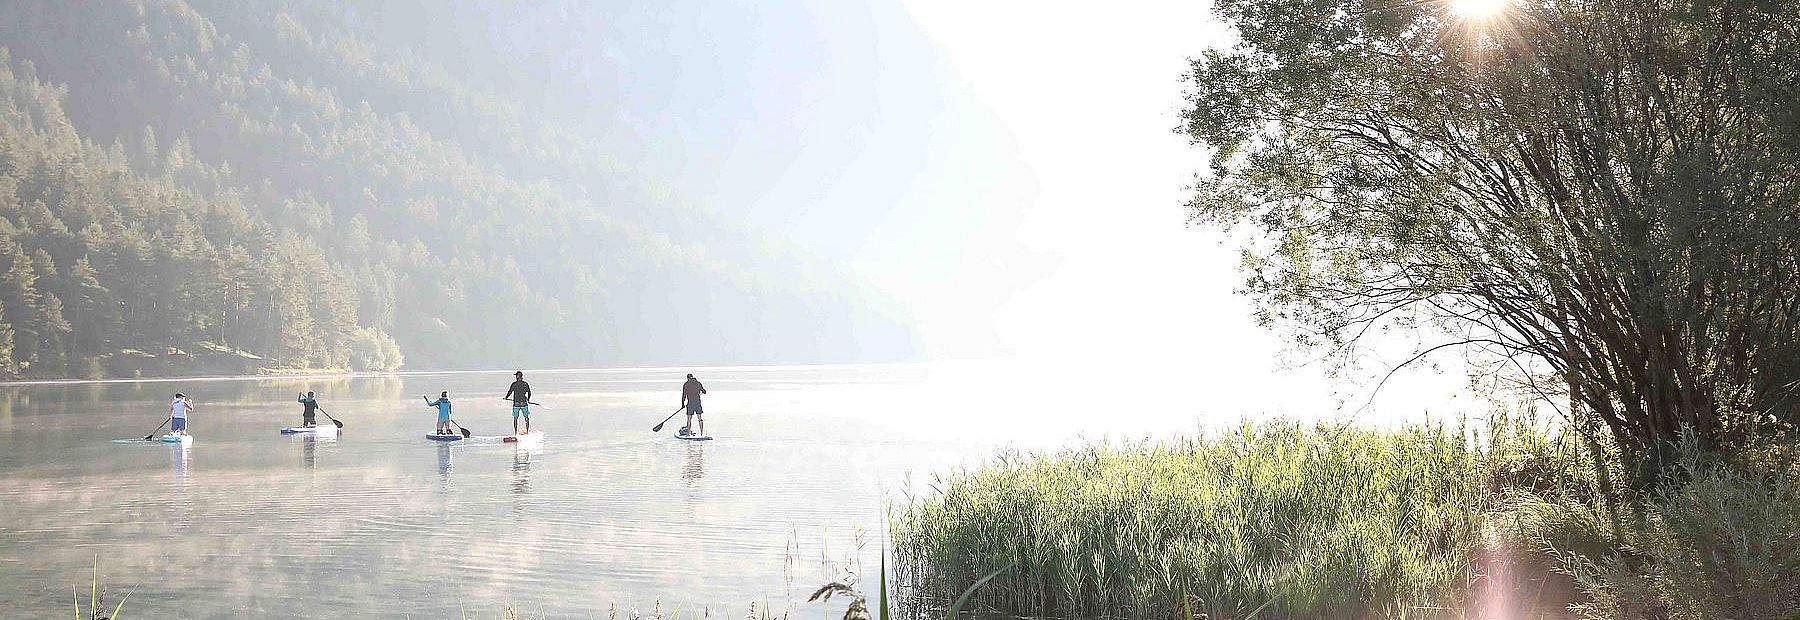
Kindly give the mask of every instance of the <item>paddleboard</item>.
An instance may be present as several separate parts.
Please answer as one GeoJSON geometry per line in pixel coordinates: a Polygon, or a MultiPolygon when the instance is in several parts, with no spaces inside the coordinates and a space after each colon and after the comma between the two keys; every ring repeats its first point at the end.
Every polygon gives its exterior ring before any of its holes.
{"type": "Polygon", "coordinates": [[[710,435],[699,435],[685,434],[678,431],[675,435],[676,438],[684,440],[695,441],[708,441],[713,439],[710,435]]]}
{"type": "Polygon", "coordinates": [[[459,433],[443,434],[429,433],[424,436],[428,439],[436,441],[459,441],[465,438],[459,433]]]}
{"type": "Polygon", "coordinates": [[[160,437],[162,442],[173,443],[191,444],[194,436],[187,435],[166,434],[160,437]]]}
{"type": "Polygon", "coordinates": [[[310,427],[284,427],[279,431],[283,434],[336,434],[339,430],[335,425],[327,424],[323,424],[310,427]]]}
{"type": "Polygon", "coordinates": [[[502,438],[502,442],[507,443],[532,443],[544,441],[544,433],[540,432],[530,433],[531,434],[504,436],[502,438]]]}

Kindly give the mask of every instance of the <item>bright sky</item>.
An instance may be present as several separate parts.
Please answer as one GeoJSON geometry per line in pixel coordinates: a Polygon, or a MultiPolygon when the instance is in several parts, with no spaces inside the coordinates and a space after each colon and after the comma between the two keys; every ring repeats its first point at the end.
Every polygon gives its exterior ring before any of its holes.
{"type": "MultiPolygon", "coordinates": [[[[1015,235],[1043,265],[1028,262],[1015,267],[1027,285],[1003,302],[993,317],[971,315],[957,293],[992,286],[981,280],[915,282],[900,293],[919,316],[928,348],[936,355],[955,357],[956,343],[993,325],[1004,349],[1038,374],[1063,372],[1112,385],[1111,394],[1095,397],[1095,406],[1120,391],[1140,391],[1149,399],[1173,399],[1186,409],[1231,417],[1271,413],[1302,417],[1334,417],[1337,397],[1318,366],[1284,371],[1280,358],[1293,356],[1274,333],[1254,325],[1248,299],[1232,292],[1240,283],[1237,246],[1217,231],[1185,226],[1186,183],[1205,164],[1200,152],[1175,133],[1187,59],[1226,37],[1204,3],[1137,1],[1103,3],[1051,2],[1012,3],[951,0],[905,0],[906,8],[920,29],[941,50],[960,80],[1006,129],[1034,184],[1015,235]]],[[[1466,380],[1449,364],[1447,374],[1413,373],[1388,384],[1365,421],[1415,416],[1428,407],[1436,418],[1471,404],[1450,396],[1466,380]]],[[[1369,396],[1369,389],[1338,383],[1336,393],[1357,409],[1369,396]]]]}
{"type": "MultiPolygon", "coordinates": [[[[940,0],[800,1],[772,3],[656,3],[589,10],[578,28],[564,28],[566,16],[554,10],[521,23],[522,41],[550,50],[581,49],[612,64],[588,87],[651,147],[634,165],[665,169],[676,186],[729,217],[853,270],[895,300],[915,320],[927,353],[936,361],[1002,358],[984,384],[946,387],[947,391],[996,392],[1045,401],[1010,403],[1072,416],[1123,406],[1234,420],[1244,415],[1337,416],[1339,396],[1360,411],[1369,389],[1327,380],[1318,366],[1289,370],[1280,336],[1253,324],[1249,300],[1232,292],[1240,283],[1238,245],[1218,231],[1186,226],[1186,187],[1205,160],[1176,132],[1187,60],[1226,36],[1203,2],[1124,1],[1104,3],[940,0]],[[1067,389],[993,390],[1008,381],[1067,389]]],[[[1363,421],[1457,412],[1446,394],[1466,381],[1448,364],[1448,375],[1414,374],[1389,384],[1363,421]]]]}

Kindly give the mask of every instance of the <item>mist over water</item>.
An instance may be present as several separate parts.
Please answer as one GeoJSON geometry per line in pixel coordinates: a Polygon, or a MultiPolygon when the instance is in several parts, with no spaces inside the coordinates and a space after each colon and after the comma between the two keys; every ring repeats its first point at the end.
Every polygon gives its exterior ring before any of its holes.
{"type": "Polygon", "coordinates": [[[547,439],[537,448],[478,439],[510,432],[505,371],[320,379],[240,379],[17,385],[0,388],[0,609],[47,610],[66,606],[69,585],[86,586],[95,556],[114,599],[136,586],[127,608],[139,617],[347,617],[376,615],[455,616],[461,609],[496,610],[504,604],[565,615],[603,614],[611,603],[648,610],[655,600],[740,615],[750,602],[795,605],[825,581],[873,577],[885,537],[885,508],[945,469],[987,458],[1000,448],[1051,449],[1080,435],[1151,436],[1197,427],[1193,415],[1057,417],[1002,389],[968,389],[1005,376],[992,365],[886,365],[559,371],[527,371],[540,407],[533,420],[547,439]],[[683,442],[670,437],[681,417],[654,435],[648,430],[679,406],[679,384],[688,370],[706,383],[710,443],[683,442]],[[192,447],[112,441],[142,436],[166,415],[168,397],[179,390],[196,399],[192,447]],[[315,389],[325,410],[347,424],[336,438],[279,435],[279,428],[300,422],[294,394],[315,389]],[[479,440],[447,445],[425,440],[436,416],[418,397],[449,390],[457,419],[479,440]]]}

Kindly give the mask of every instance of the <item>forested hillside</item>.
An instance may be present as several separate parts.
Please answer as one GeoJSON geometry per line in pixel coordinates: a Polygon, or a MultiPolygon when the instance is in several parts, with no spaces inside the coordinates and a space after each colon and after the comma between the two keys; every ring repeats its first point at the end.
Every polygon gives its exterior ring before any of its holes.
{"type": "Polygon", "coordinates": [[[424,368],[667,363],[772,363],[904,358],[917,351],[905,319],[847,277],[797,251],[736,227],[611,157],[602,140],[534,116],[530,104],[487,91],[414,52],[358,35],[353,13],[331,3],[150,0],[10,1],[0,27],[0,334],[0,364],[10,376],[45,377],[252,371],[263,368],[424,368]]]}

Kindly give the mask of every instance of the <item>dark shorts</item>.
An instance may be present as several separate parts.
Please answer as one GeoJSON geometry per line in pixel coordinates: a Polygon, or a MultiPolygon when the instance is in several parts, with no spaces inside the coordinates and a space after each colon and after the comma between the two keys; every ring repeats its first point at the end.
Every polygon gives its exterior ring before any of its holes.
{"type": "Polygon", "coordinates": [[[187,418],[171,418],[171,430],[176,432],[185,431],[187,427],[187,418]]]}
{"type": "Polygon", "coordinates": [[[703,413],[703,407],[699,401],[690,401],[687,406],[687,413],[691,415],[703,413]]]}

